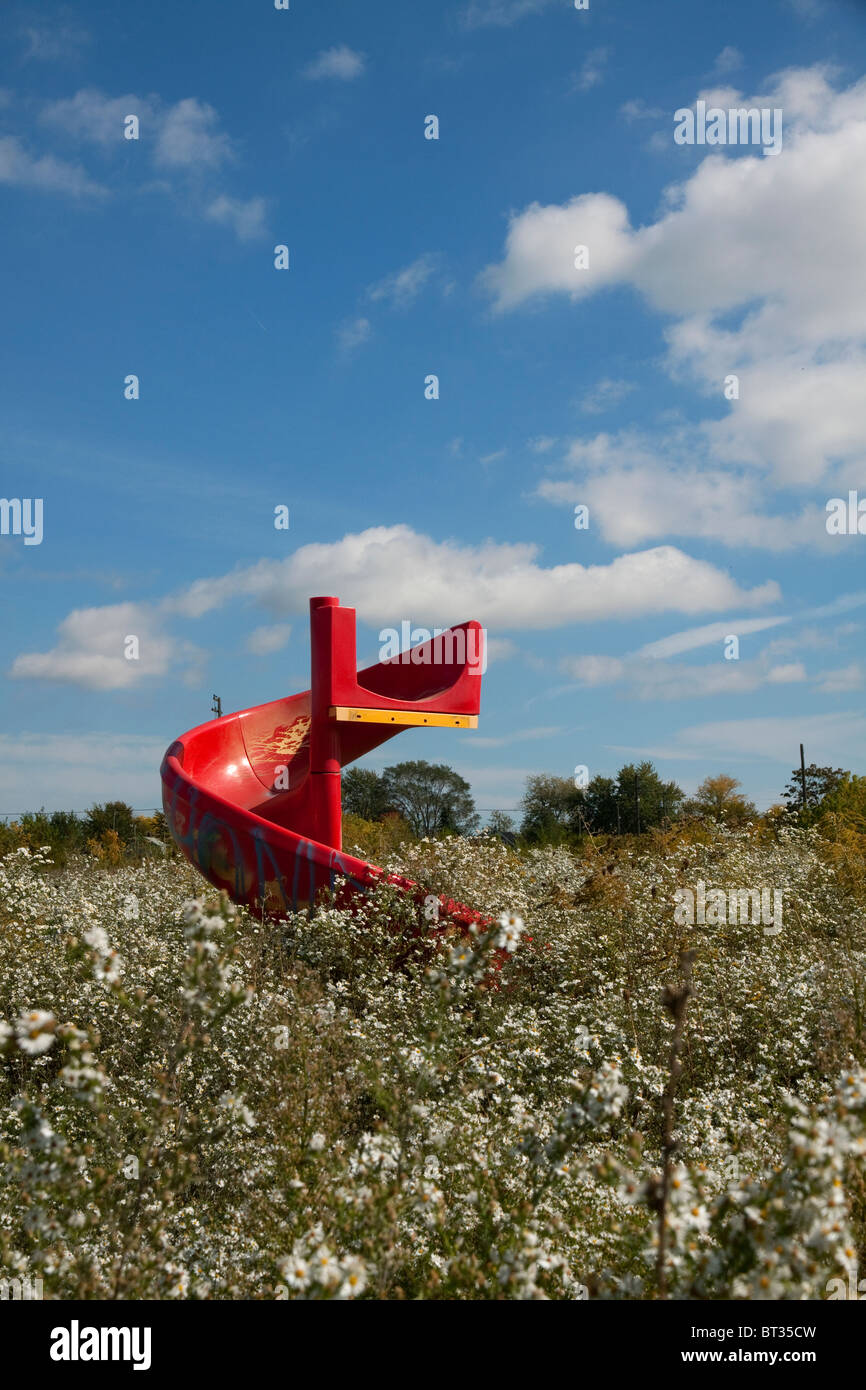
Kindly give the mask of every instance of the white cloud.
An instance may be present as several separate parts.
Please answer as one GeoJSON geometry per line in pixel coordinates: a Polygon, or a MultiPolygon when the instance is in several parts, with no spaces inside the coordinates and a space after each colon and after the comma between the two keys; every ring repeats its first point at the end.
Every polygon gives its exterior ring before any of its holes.
{"type": "Polygon", "coordinates": [[[743,63],[743,55],[737,48],[731,45],[726,45],[717,56],[714,63],[714,71],[718,76],[739,69],[743,63]]]}
{"type": "Polygon", "coordinates": [[[53,127],[74,139],[84,140],[107,148],[122,145],[125,117],[136,114],[141,122],[157,121],[159,106],[157,98],[142,98],[131,93],[113,98],[94,88],[83,88],[72,97],[47,103],[40,112],[40,123],[53,127]]]}
{"type": "Polygon", "coordinates": [[[109,732],[71,733],[22,733],[0,735],[0,810],[22,812],[43,807],[47,810],[84,810],[92,804],[121,799],[140,810],[156,809],[160,803],[159,767],[170,738],[109,732]]]}
{"type": "MultiPolygon", "coordinates": [[[[809,487],[830,476],[837,485],[857,485],[866,455],[866,260],[861,249],[866,213],[866,78],[846,89],[834,89],[824,68],[783,71],[766,92],[746,98],[732,89],[703,95],[737,105],[781,107],[784,114],[784,148],[779,158],[717,148],[668,191],[661,215],[646,225],[632,228],[625,204],[605,192],[584,193],[561,205],[532,204],[510,219],[502,261],[487,267],[480,278],[501,314],[537,296],[564,294],[575,300],[613,285],[630,285],[660,314],[674,320],[666,330],[669,372],[720,403],[727,414],[705,422],[700,431],[706,461],[717,468],[742,467],[780,486],[809,487]],[[589,269],[575,269],[573,251],[579,243],[590,247],[589,269]],[[739,376],[739,398],[727,402],[722,392],[726,376],[739,376]]],[[[772,546],[784,548],[780,527],[759,517],[760,528],[772,546]]],[[[710,487],[743,490],[743,481],[736,476],[713,479],[710,487]]],[[[795,522],[803,538],[815,519],[806,511],[795,522]]]]}
{"type": "Polygon", "coordinates": [[[643,98],[631,99],[620,106],[619,112],[627,121],[632,122],[640,120],[657,120],[662,118],[666,113],[660,108],[648,105],[643,98]]]}
{"type": "Polygon", "coordinates": [[[194,617],[239,596],[254,597],[280,615],[303,612],[308,595],[320,591],[326,579],[331,591],[349,593],[362,619],[382,627],[400,613],[429,626],[475,617],[493,630],[551,629],[572,623],[666,611],[696,613],[738,606],[753,607],[777,600],[779,587],[771,581],[744,592],[728,574],[669,546],[617,557],[608,565],[565,564],[546,569],[537,563],[538,546],[523,544],[498,544],[490,540],[469,547],[452,541],[437,541],[402,524],[349,534],[336,542],[305,545],[284,561],[265,561],[216,579],[198,581],[168,603],[170,610],[194,617]]]}
{"type": "Polygon", "coordinates": [[[470,735],[461,741],[473,747],[483,747],[496,748],[509,746],[515,743],[527,741],[537,741],[563,734],[563,728],[556,726],[541,726],[530,728],[522,728],[501,736],[482,736],[470,735]]]}
{"type": "Polygon", "coordinates": [[[254,197],[246,200],[235,198],[222,194],[215,198],[206,208],[205,215],[208,219],[231,228],[241,241],[251,240],[261,236],[265,230],[265,220],[267,208],[266,200],[261,197],[254,197]]]}
{"type": "Polygon", "coordinates": [[[627,209],[620,200],[605,193],[578,195],[562,206],[533,203],[524,212],[510,216],[504,261],[488,267],[480,277],[480,283],[493,297],[496,312],[511,310],[535,295],[566,293],[575,300],[623,279],[629,279],[636,260],[635,237],[629,225],[627,209]],[[575,246],[589,246],[589,268],[575,269],[575,246]]]}
{"type": "Polygon", "coordinates": [[[556,0],[471,0],[461,15],[463,26],[469,29],[487,27],[508,27],[529,15],[538,13],[548,8],[556,0]]]}
{"type": "Polygon", "coordinates": [[[304,76],[312,80],[331,79],[346,81],[355,79],[364,72],[366,61],[365,55],[348,47],[345,43],[322,51],[304,70],[304,76]]]}
{"type": "Polygon", "coordinates": [[[370,339],[372,331],[370,320],[363,316],[345,321],[337,330],[337,339],[339,351],[344,355],[348,355],[370,339]]]}
{"type": "Polygon", "coordinates": [[[562,664],[564,670],[584,686],[591,687],[615,683],[623,678],[627,669],[626,664],[622,659],[610,656],[593,654],[582,654],[575,657],[565,659],[562,664]]]}
{"type": "Polygon", "coordinates": [[[604,78],[606,65],[609,55],[609,50],[603,46],[590,50],[575,77],[573,83],[574,88],[581,92],[586,92],[601,84],[604,78]]]}
{"type": "Polygon", "coordinates": [[[283,624],[275,624],[257,627],[248,636],[246,646],[248,651],[256,655],[268,655],[281,650],[287,645],[291,632],[291,625],[283,624]]]}
{"type": "Polygon", "coordinates": [[[22,654],[16,657],[8,674],[14,679],[37,679],[70,684],[103,691],[134,688],[142,679],[163,677],[178,664],[186,664],[186,679],[195,674],[202,653],[188,643],[179,643],[164,633],[158,612],[150,605],[129,602],[105,607],[74,610],[58,625],[56,646],[47,652],[22,654]],[[128,659],[125,654],[128,637],[138,638],[138,659],[128,659]]]}
{"type": "Polygon", "coordinates": [[[784,0],[784,2],[798,17],[806,22],[811,22],[817,19],[825,10],[824,0],[784,0]]]}
{"type": "Polygon", "coordinates": [[[723,658],[720,645],[718,660],[698,666],[637,657],[622,659],[584,654],[562,660],[562,669],[585,687],[621,684],[626,692],[642,700],[672,700],[750,694],[764,686],[803,682],[808,678],[802,663],[774,666],[765,659],[728,661],[723,658]]]}
{"type": "Polygon", "coordinates": [[[695,613],[762,606],[779,598],[778,586],[772,580],[745,591],[724,571],[667,546],[617,557],[607,565],[564,564],[546,568],[537,563],[538,547],[527,544],[498,544],[490,540],[474,545],[435,540],[400,524],[346,535],[339,541],[304,545],[283,561],[263,560],[249,567],[197,581],[158,604],[125,604],[74,611],[59,625],[57,645],[49,652],[21,654],[12,664],[12,677],[68,681],[98,690],[131,687],[140,676],[158,676],[186,663],[194,671],[202,653],[166,634],[169,621],[198,618],[239,598],[251,599],[278,618],[306,612],[309,595],[326,590],[349,595],[362,621],[380,628],[409,613],[413,621],[433,628],[476,617],[496,638],[505,631],[554,629],[576,623],[632,618],[659,612],[695,613]],[[132,632],[141,639],[141,662],[127,662],[123,655],[123,638],[132,632]]]}
{"type": "Polygon", "coordinates": [[[191,96],[167,106],[157,96],[141,97],[132,93],[112,98],[96,88],[83,88],[72,97],[46,103],[40,114],[40,120],[72,138],[87,141],[107,148],[124,146],[124,121],[129,114],[138,116],[141,126],[141,140],[152,147],[154,163],[159,167],[174,169],[216,169],[235,158],[234,143],[220,127],[220,118],[214,107],[191,96]]]}
{"type": "Polygon", "coordinates": [[[0,182],[47,193],[60,194],[76,198],[99,198],[107,196],[108,190],[91,179],[80,165],[67,163],[50,155],[35,157],[28,153],[18,139],[13,136],[0,137],[0,182]]]}
{"type": "Polygon", "coordinates": [[[220,116],[211,105],[192,96],[166,106],[158,96],[139,97],[133,94],[111,97],[96,88],[83,88],[73,96],[45,104],[40,114],[41,122],[71,140],[86,142],[98,147],[104,154],[117,154],[125,147],[124,122],[130,114],[139,117],[142,154],[149,160],[158,178],[139,185],[142,190],[157,191],[174,196],[187,214],[192,210],[209,222],[230,228],[242,242],[264,235],[267,203],[263,197],[239,198],[222,191],[214,177],[227,164],[237,162],[235,143],[220,127],[220,116]]]}
{"type": "Polygon", "coordinates": [[[864,683],[864,674],[860,665],[856,662],[841,668],[826,673],[817,688],[822,693],[830,694],[845,693],[862,688],[864,683]]]}
{"type": "Polygon", "coordinates": [[[601,413],[616,406],[635,389],[634,383],[621,379],[604,378],[583,397],[579,406],[584,413],[593,414],[601,413]]]}
{"type": "Polygon", "coordinates": [[[654,438],[632,429],[572,441],[565,462],[569,474],[541,480],[536,495],[552,503],[570,506],[580,503],[590,507],[590,527],[598,526],[604,539],[613,545],[634,546],[667,537],[706,538],[732,547],[765,549],[779,553],[809,545],[830,549],[824,505],[811,502],[787,514],[770,515],[762,509],[763,479],[755,472],[701,461],[709,449],[703,429],[669,430],[654,438]]]}
{"type": "MultiPolygon", "coordinates": [[[[585,687],[620,684],[625,692],[643,699],[672,699],[749,693],[762,687],[809,681],[819,693],[842,693],[861,688],[864,673],[858,663],[809,675],[802,660],[778,661],[779,656],[798,657],[805,651],[838,648],[842,640],[860,631],[858,624],[838,624],[835,630],[802,627],[783,638],[774,638],[752,659],[726,659],[726,644],[731,634],[742,640],[766,630],[796,621],[789,615],[751,619],[738,617],[690,628],[646,644],[622,657],[581,653],[561,660],[560,667],[585,687]],[[668,659],[703,647],[716,647],[716,659],[699,666],[673,662],[668,659]]],[[[831,607],[837,612],[863,601],[863,594],[842,595],[831,607]]],[[[797,624],[820,615],[821,609],[808,609],[796,616],[797,624]]],[[[747,654],[744,646],[740,651],[740,658],[747,654]]]]}
{"type": "Polygon", "coordinates": [[[213,107],[194,98],[186,98],[170,107],[162,118],[156,144],[155,163],[170,168],[215,169],[233,158],[233,146],[228,136],[218,129],[219,116],[213,107]]]}
{"type": "Polygon", "coordinates": [[[665,658],[713,644],[722,645],[729,633],[741,637],[791,622],[788,615],[764,618],[750,619],[737,618],[689,629],[644,645],[634,654],[639,657],[652,658],[665,658]]]}
{"type": "Polygon", "coordinates": [[[503,661],[515,658],[520,652],[519,646],[509,638],[500,638],[488,636],[485,649],[485,654],[489,665],[495,662],[503,661]]]}
{"type": "Polygon", "coordinates": [[[91,41],[89,33],[77,23],[46,19],[36,23],[28,23],[20,29],[19,34],[25,44],[23,59],[49,62],[74,60],[91,41]]]}
{"type": "Polygon", "coordinates": [[[387,301],[395,308],[405,308],[412,304],[428,283],[435,271],[439,262],[439,256],[434,253],[425,253],[404,268],[388,275],[368,288],[366,295],[369,300],[374,302],[387,301]]]}
{"type": "Polygon", "coordinates": [[[866,716],[860,711],[843,711],[829,714],[757,717],[704,723],[683,728],[676,735],[673,741],[640,747],[619,747],[618,751],[639,754],[653,758],[696,760],[711,758],[724,761],[734,758],[775,762],[792,769],[797,760],[799,742],[805,743],[807,761],[823,765],[854,767],[862,764],[866,750],[866,716]]]}

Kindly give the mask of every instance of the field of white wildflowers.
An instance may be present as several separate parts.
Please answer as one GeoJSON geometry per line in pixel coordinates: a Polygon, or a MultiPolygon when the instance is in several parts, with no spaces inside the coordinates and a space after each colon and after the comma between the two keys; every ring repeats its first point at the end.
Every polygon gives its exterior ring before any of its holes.
{"type": "Polygon", "coordinates": [[[41,1278],[44,1298],[323,1299],[827,1298],[827,1283],[866,1266],[866,1057],[866,923],[862,851],[831,854],[812,832],[762,827],[614,843],[577,852],[551,848],[518,853],[494,839],[425,841],[393,851],[387,866],[492,915],[486,935],[445,938],[406,897],[384,886],[352,912],[326,905],[282,923],[263,923],[216,900],[183,860],[102,865],[82,858],[57,871],[43,854],[18,849],[0,862],[0,1278],[41,1278]],[[674,892],[702,880],[710,887],[766,886],[784,891],[784,926],[776,935],[749,923],[686,927],[674,924],[674,892]]]}

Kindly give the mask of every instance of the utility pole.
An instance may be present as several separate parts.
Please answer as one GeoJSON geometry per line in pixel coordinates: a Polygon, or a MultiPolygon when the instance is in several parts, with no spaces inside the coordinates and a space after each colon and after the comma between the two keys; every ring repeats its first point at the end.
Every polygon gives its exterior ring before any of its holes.
{"type": "Polygon", "coordinates": [[[213,703],[211,709],[215,717],[222,717],[222,711],[221,700],[218,695],[214,694],[213,697],[213,703]]]}
{"type": "Polygon", "coordinates": [[[640,817],[639,790],[638,775],[635,771],[634,778],[634,789],[635,799],[637,835],[640,835],[640,817]]]}
{"type": "Polygon", "coordinates": [[[621,832],[620,799],[618,791],[614,791],[614,797],[616,806],[617,824],[617,835],[619,836],[621,832]]]}
{"type": "Polygon", "coordinates": [[[804,751],[804,745],[800,743],[801,792],[802,810],[805,812],[807,808],[806,777],[804,751]]]}

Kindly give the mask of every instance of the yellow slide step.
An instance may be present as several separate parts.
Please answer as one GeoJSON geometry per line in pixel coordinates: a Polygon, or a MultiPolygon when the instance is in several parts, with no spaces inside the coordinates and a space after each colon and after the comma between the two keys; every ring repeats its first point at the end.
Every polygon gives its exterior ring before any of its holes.
{"type": "Polygon", "coordinates": [[[356,707],[332,706],[329,710],[330,717],[340,722],[364,722],[388,724],[469,728],[478,728],[478,715],[470,715],[424,712],[407,709],[383,709],[356,707]]]}

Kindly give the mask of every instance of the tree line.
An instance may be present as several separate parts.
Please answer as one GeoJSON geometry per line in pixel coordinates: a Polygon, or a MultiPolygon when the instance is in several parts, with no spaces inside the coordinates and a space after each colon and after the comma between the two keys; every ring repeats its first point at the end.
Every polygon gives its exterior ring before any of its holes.
{"type": "MultiPolygon", "coordinates": [[[[528,777],[519,808],[519,822],[503,811],[493,811],[486,825],[488,832],[533,843],[563,843],[587,834],[638,834],[685,820],[705,820],[735,828],[760,818],[755,804],[742,792],[739,780],[725,773],[706,777],[691,798],[675,782],[663,779],[650,760],[625,764],[614,777],[597,775],[581,787],[571,779],[541,773],[528,777]]],[[[446,833],[472,834],[481,825],[469,784],[451,767],[417,760],[389,767],[380,774],[370,769],[352,768],[343,777],[344,812],[374,822],[398,815],[416,836],[446,833]]],[[[810,764],[804,771],[794,769],[778,803],[768,814],[788,813],[807,825],[831,810],[866,824],[866,780],[842,769],[810,764]]]]}
{"type": "Polygon", "coordinates": [[[95,858],[117,863],[121,857],[149,852],[149,844],[157,854],[161,845],[167,853],[171,847],[171,838],[163,811],[154,811],[153,816],[137,816],[131,806],[121,800],[95,805],[83,813],[64,811],[24,813],[15,820],[0,824],[0,855],[22,847],[34,850],[48,846],[55,863],[62,864],[70,854],[87,853],[95,858]]]}
{"type": "MultiPolygon", "coordinates": [[[[724,773],[705,778],[691,798],[674,781],[663,780],[650,760],[625,764],[614,777],[595,776],[583,788],[570,779],[542,773],[527,778],[517,821],[506,811],[493,811],[484,829],[513,843],[519,838],[527,844],[562,844],[576,841],[585,834],[634,835],[687,820],[702,820],[734,828],[759,819],[759,811],[742,791],[738,780],[724,773]]],[[[388,767],[382,773],[354,766],[343,775],[343,810],[356,834],[362,821],[390,829],[382,844],[396,842],[405,833],[417,837],[445,834],[473,835],[482,827],[469,783],[450,766],[413,759],[388,767]]],[[[133,855],[173,849],[167,823],[161,810],[148,817],[139,816],[123,801],[95,805],[83,813],[64,811],[29,813],[0,826],[0,856],[23,845],[34,850],[46,845],[59,865],[72,853],[84,853],[112,863],[133,855]]],[[[831,811],[866,834],[866,778],[841,769],[811,765],[793,770],[778,805],[765,814],[771,818],[785,811],[803,825],[814,824],[831,811]]]]}

